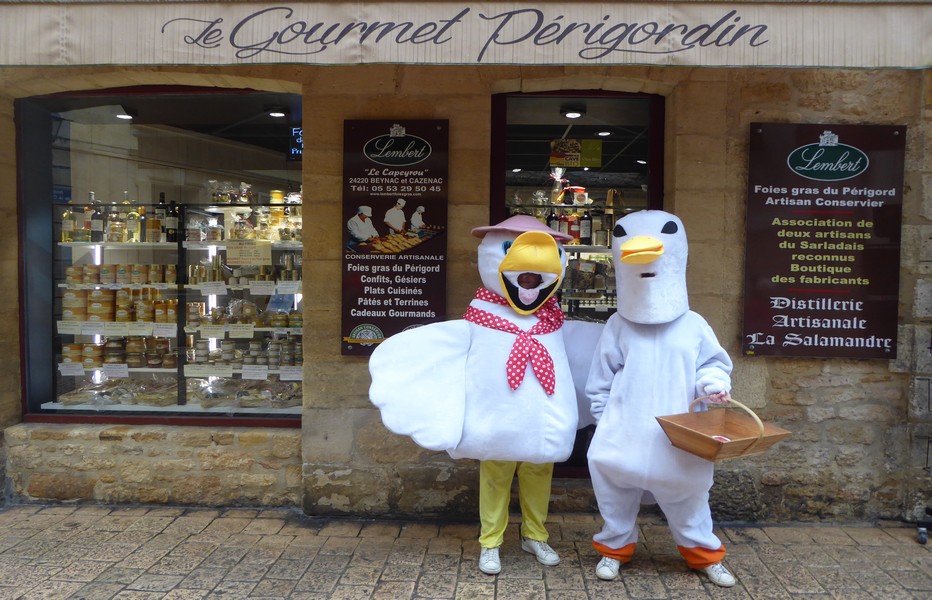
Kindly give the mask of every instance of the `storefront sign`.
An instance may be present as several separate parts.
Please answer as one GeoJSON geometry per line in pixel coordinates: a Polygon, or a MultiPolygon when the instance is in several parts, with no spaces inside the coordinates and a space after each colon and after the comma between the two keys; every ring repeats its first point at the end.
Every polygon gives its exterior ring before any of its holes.
{"type": "Polygon", "coordinates": [[[282,3],[58,3],[6,3],[0,21],[0,65],[203,65],[292,63],[323,64],[399,63],[406,64],[632,64],[734,66],[875,67],[927,68],[930,63],[928,4],[920,2],[882,3],[758,3],[682,2],[513,4],[500,2],[282,3]]]}
{"type": "Polygon", "coordinates": [[[383,339],[404,329],[445,319],[446,309],[446,247],[448,195],[448,122],[444,120],[363,120],[344,123],[343,251],[342,354],[368,356],[383,339]]]}
{"type": "Polygon", "coordinates": [[[755,124],[751,124],[748,187],[743,348],[745,355],[816,357],[896,358],[900,238],[906,128],[902,126],[794,124],[755,124]]]}

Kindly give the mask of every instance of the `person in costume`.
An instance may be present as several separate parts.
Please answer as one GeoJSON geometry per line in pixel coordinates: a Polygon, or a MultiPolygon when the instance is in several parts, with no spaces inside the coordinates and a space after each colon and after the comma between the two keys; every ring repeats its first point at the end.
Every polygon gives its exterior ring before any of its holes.
{"type": "MultiPolygon", "coordinates": [[[[453,459],[479,459],[480,571],[491,575],[501,571],[500,550],[508,522],[512,482],[517,474],[521,512],[521,547],[544,565],[558,565],[560,556],[549,546],[545,523],[548,513],[553,463],[566,460],[572,452],[579,414],[576,389],[564,343],[564,316],[554,295],[562,280],[567,258],[558,242],[570,237],[550,229],[532,217],[524,215],[512,217],[496,225],[472,229],[472,234],[482,239],[477,252],[482,284],[462,319],[424,325],[388,337],[372,354],[369,365],[371,377],[370,400],[380,409],[383,423],[393,432],[409,436],[424,448],[446,451],[453,459]]],[[[589,364],[595,344],[594,340],[575,364],[589,364]]]]}
{"type": "Polygon", "coordinates": [[[618,305],[616,313],[609,318],[596,349],[586,387],[597,426],[587,455],[593,487],[604,524],[592,542],[602,557],[596,568],[597,577],[608,580],[617,578],[621,564],[631,561],[638,539],[637,517],[642,497],[653,498],[664,512],[677,547],[689,567],[705,572],[713,583],[727,588],[735,584],[735,578],[721,563],[726,550],[714,532],[708,496],[713,482],[713,463],[674,447],[654,417],[687,412],[694,399],[708,397],[704,402],[728,402],[732,362],[705,319],[689,309],[686,285],[687,240],[683,224],[677,216],[661,211],[634,212],[618,220],[613,231],[618,305]]]}
{"type": "Polygon", "coordinates": [[[347,227],[350,237],[348,244],[349,248],[354,248],[361,243],[371,241],[379,237],[379,234],[371,220],[372,212],[371,206],[362,205],[358,207],[356,215],[349,219],[347,223],[347,227]]]}
{"type": "Polygon", "coordinates": [[[384,223],[388,226],[390,234],[391,233],[401,234],[405,232],[406,224],[407,220],[404,213],[403,208],[407,202],[403,199],[399,198],[394,206],[387,211],[384,218],[384,223]]]}

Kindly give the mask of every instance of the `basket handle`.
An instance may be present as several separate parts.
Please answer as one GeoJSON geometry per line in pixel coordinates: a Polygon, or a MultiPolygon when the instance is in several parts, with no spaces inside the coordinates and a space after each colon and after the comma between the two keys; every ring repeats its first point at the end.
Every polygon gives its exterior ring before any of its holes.
{"type": "MultiPolygon", "coordinates": [[[[758,438],[747,447],[743,452],[748,452],[758,444],[764,436],[765,430],[763,423],[753,410],[733,398],[729,397],[729,402],[742,409],[750,415],[758,426],[759,430],[758,438]]],[[[689,404],[689,412],[692,412],[693,407],[699,402],[710,397],[709,394],[695,399],[689,404]]]]}

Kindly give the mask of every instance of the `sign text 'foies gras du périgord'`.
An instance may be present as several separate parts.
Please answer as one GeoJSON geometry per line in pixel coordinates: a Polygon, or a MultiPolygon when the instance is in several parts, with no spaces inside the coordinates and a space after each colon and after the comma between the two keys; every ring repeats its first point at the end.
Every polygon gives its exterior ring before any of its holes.
{"type": "Polygon", "coordinates": [[[349,120],[344,123],[343,250],[341,352],[345,355],[368,355],[387,337],[404,329],[446,319],[446,262],[448,198],[448,145],[449,125],[447,120],[349,120]]]}
{"type": "Polygon", "coordinates": [[[901,126],[751,123],[745,269],[745,300],[742,344],[744,355],[811,357],[896,358],[896,343],[901,219],[906,128],[901,126]]]}

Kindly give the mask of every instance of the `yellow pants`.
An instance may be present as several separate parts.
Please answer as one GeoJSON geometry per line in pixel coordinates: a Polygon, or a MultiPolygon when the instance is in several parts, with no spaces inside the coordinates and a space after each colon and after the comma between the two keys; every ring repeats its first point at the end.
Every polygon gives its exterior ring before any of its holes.
{"type": "Polygon", "coordinates": [[[521,535],[526,538],[546,542],[549,536],[544,525],[548,515],[553,467],[552,463],[543,464],[503,461],[481,461],[479,469],[480,478],[479,487],[479,512],[481,527],[479,541],[482,548],[493,548],[501,545],[508,522],[512,483],[516,472],[519,486],[519,500],[522,514],[521,535]]]}

